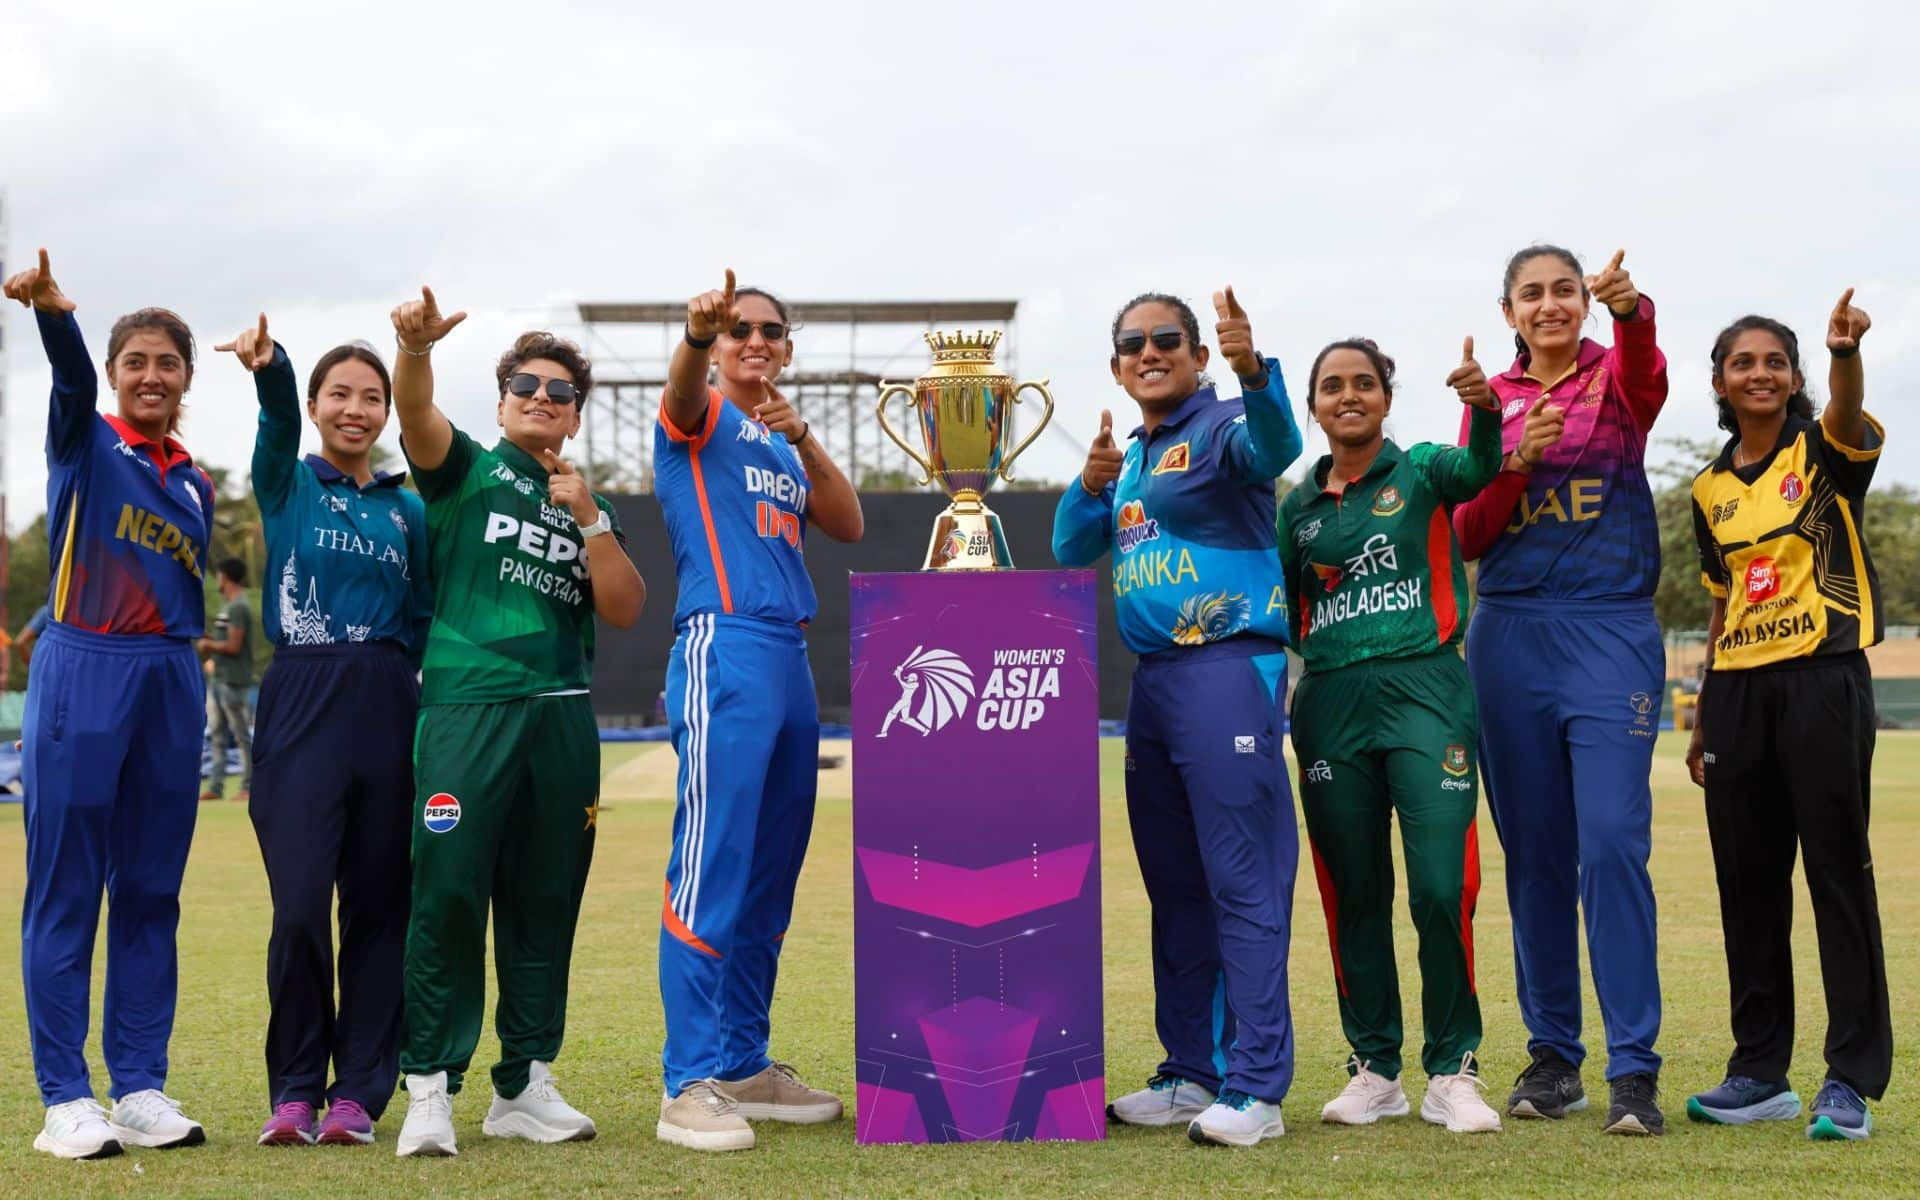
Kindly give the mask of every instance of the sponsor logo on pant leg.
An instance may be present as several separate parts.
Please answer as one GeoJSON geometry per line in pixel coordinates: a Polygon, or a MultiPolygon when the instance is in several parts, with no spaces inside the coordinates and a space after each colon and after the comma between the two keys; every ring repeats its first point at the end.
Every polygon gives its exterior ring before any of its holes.
{"type": "Polygon", "coordinates": [[[457,826],[461,817],[461,805],[459,800],[451,794],[441,792],[430,797],[424,809],[423,824],[428,831],[437,834],[449,832],[457,826]]]}

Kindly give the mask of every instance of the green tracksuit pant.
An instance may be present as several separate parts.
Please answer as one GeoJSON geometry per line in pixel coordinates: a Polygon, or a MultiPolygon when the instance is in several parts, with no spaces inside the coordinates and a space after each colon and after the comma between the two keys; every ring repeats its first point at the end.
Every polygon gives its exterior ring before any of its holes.
{"type": "Polygon", "coordinates": [[[1390,841],[1392,818],[1398,814],[1407,868],[1410,909],[1418,937],[1425,1041],[1421,1061],[1428,1075],[1456,1073],[1481,1040],[1482,1026],[1474,979],[1472,921],[1478,892],[1476,703],[1463,662],[1452,647],[1414,659],[1372,659],[1302,678],[1295,690],[1291,728],[1301,777],[1300,795],[1331,941],[1343,1028],[1356,1056],[1378,1075],[1397,1079],[1402,1065],[1402,1014],[1392,928],[1395,885],[1390,841]]]}
{"type": "Polygon", "coordinates": [[[497,1094],[512,1099],[526,1087],[531,1061],[552,1062],[562,1046],[572,941],[595,842],[599,780],[599,736],[588,695],[576,694],[482,704],[435,705],[421,709],[415,741],[416,798],[412,842],[412,909],[406,944],[403,1071],[411,1075],[448,1071],[449,1091],[458,1091],[478,1041],[485,998],[485,943],[491,903],[498,994],[494,1020],[503,1055],[491,1074],[497,1094]]]}

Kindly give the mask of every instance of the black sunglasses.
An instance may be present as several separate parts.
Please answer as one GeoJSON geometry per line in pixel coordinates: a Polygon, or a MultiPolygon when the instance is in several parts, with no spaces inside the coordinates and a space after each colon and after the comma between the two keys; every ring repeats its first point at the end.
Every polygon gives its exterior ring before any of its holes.
{"type": "MultiPolygon", "coordinates": [[[[759,322],[757,326],[766,342],[777,342],[783,340],[789,329],[788,325],[779,321],[759,322]]],[[[732,339],[743,342],[748,340],[756,327],[755,323],[743,321],[734,325],[729,332],[732,339]]]]}
{"type": "Polygon", "coordinates": [[[1170,352],[1179,348],[1185,339],[1184,329],[1176,325],[1164,325],[1153,328],[1150,334],[1137,329],[1124,329],[1114,339],[1114,350],[1119,357],[1131,357],[1142,353],[1150,337],[1155,348],[1163,352],[1170,352]]]}
{"type": "Polygon", "coordinates": [[[537,394],[544,382],[548,399],[557,404],[571,404],[579,398],[579,391],[571,382],[556,379],[548,380],[527,371],[511,375],[507,382],[507,390],[514,395],[523,398],[530,398],[537,394]]]}

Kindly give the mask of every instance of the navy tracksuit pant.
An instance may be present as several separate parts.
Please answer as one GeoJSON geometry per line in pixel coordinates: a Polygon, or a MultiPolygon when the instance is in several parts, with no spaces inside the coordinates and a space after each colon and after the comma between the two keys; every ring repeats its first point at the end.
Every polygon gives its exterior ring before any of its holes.
{"type": "Polygon", "coordinates": [[[114,1099],[142,1090],[164,1088],[178,983],[176,944],[180,889],[196,820],[206,684],[190,642],[177,637],[95,633],[49,622],[35,654],[22,733],[27,863],[21,951],[27,1017],[37,1084],[47,1107],[94,1095],[83,1053],[88,1027],[92,963],[102,892],[108,897],[106,973],[101,1041],[114,1099]]]}
{"type": "Polygon", "coordinates": [[[255,781],[249,808],[267,872],[274,911],[266,974],[271,1011],[265,1044],[270,1104],[354,1099],[377,1120],[394,1092],[399,1075],[403,964],[410,894],[409,852],[413,803],[412,743],[418,706],[416,671],[404,652],[391,642],[279,647],[262,683],[255,739],[255,781]],[[336,1007],[332,918],[335,889],[339,892],[338,1003],[336,1007]]]}
{"type": "Polygon", "coordinates": [[[1260,638],[1239,638],[1220,643],[1153,652],[1139,658],[1129,702],[1125,783],[1130,827],[1151,909],[1156,1029],[1167,1055],[1159,1070],[1218,1090],[1226,1086],[1278,1104],[1290,1088],[1295,1060],[1286,971],[1299,836],[1282,750],[1287,661],[1280,645],[1260,638]]]}
{"type": "Polygon", "coordinates": [[[1541,601],[1482,595],[1475,607],[1465,651],[1481,714],[1481,758],[1491,813],[1504,850],[1519,1007],[1530,1034],[1529,1051],[1550,1048],[1577,1067],[1584,1061],[1577,920],[1584,915],[1591,964],[1608,1046],[1607,1079],[1659,1071],[1661,1060],[1654,1048],[1661,1021],[1654,897],[1648,866],[1651,844],[1651,768],[1665,675],[1663,640],[1650,602],[1541,601]]]}

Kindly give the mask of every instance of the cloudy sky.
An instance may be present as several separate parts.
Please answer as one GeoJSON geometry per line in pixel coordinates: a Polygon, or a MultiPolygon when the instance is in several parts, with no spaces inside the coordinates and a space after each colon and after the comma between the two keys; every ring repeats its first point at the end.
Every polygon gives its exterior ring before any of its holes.
{"type": "MultiPolygon", "coordinates": [[[[1490,373],[1507,365],[1497,286],[1506,254],[1535,239],[1566,242],[1595,266],[1616,248],[1659,310],[1674,392],[1657,435],[1712,436],[1706,355],[1716,329],[1748,310],[1783,317],[1817,348],[1827,312],[1846,285],[1876,321],[1866,346],[1869,405],[1893,431],[1881,478],[1920,484],[1920,456],[1903,449],[1920,422],[1920,82],[1909,58],[1920,24],[1911,5],[1714,3],[1658,5],[1153,3],[787,4],[332,4],[321,19],[275,5],[11,3],[0,26],[0,181],[10,196],[9,270],[45,244],[97,354],[114,315],[148,303],[179,309],[209,347],[265,311],[298,364],[353,336],[389,345],[388,309],[424,282],[473,316],[438,356],[442,403],[463,426],[492,428],[491,359],[520,328],[564,324],[576,300],[679,298],[717,284],[722,266],[793,296],[833,298],[1017,297],[1022,373],[1052,376],[1064,431],[1039,443],[1026,473],[1070,479],[1101,408],[1127,403],[1107,375],[1107,324],[1118,301],[1152,287],[1195,300],[1231,281],[1297,389],[1318,346],[1353,332],[1375,337],[1402,365],[1393,431],[1403,441],[1453,437],[1459,407],[1442,383],[1470,333],[1490,373]]],[[[15,529],[43,508],[46,368],[27,314],[9,314],[7,489],[15,529]]],[[[255,410],[250,381],[230,358],[207,357],[192,392],[187,442],[204,461],[244,469],[255,410]]],[[[1808,364],[1823,394],[1825,354],[1808,364]]]]}

